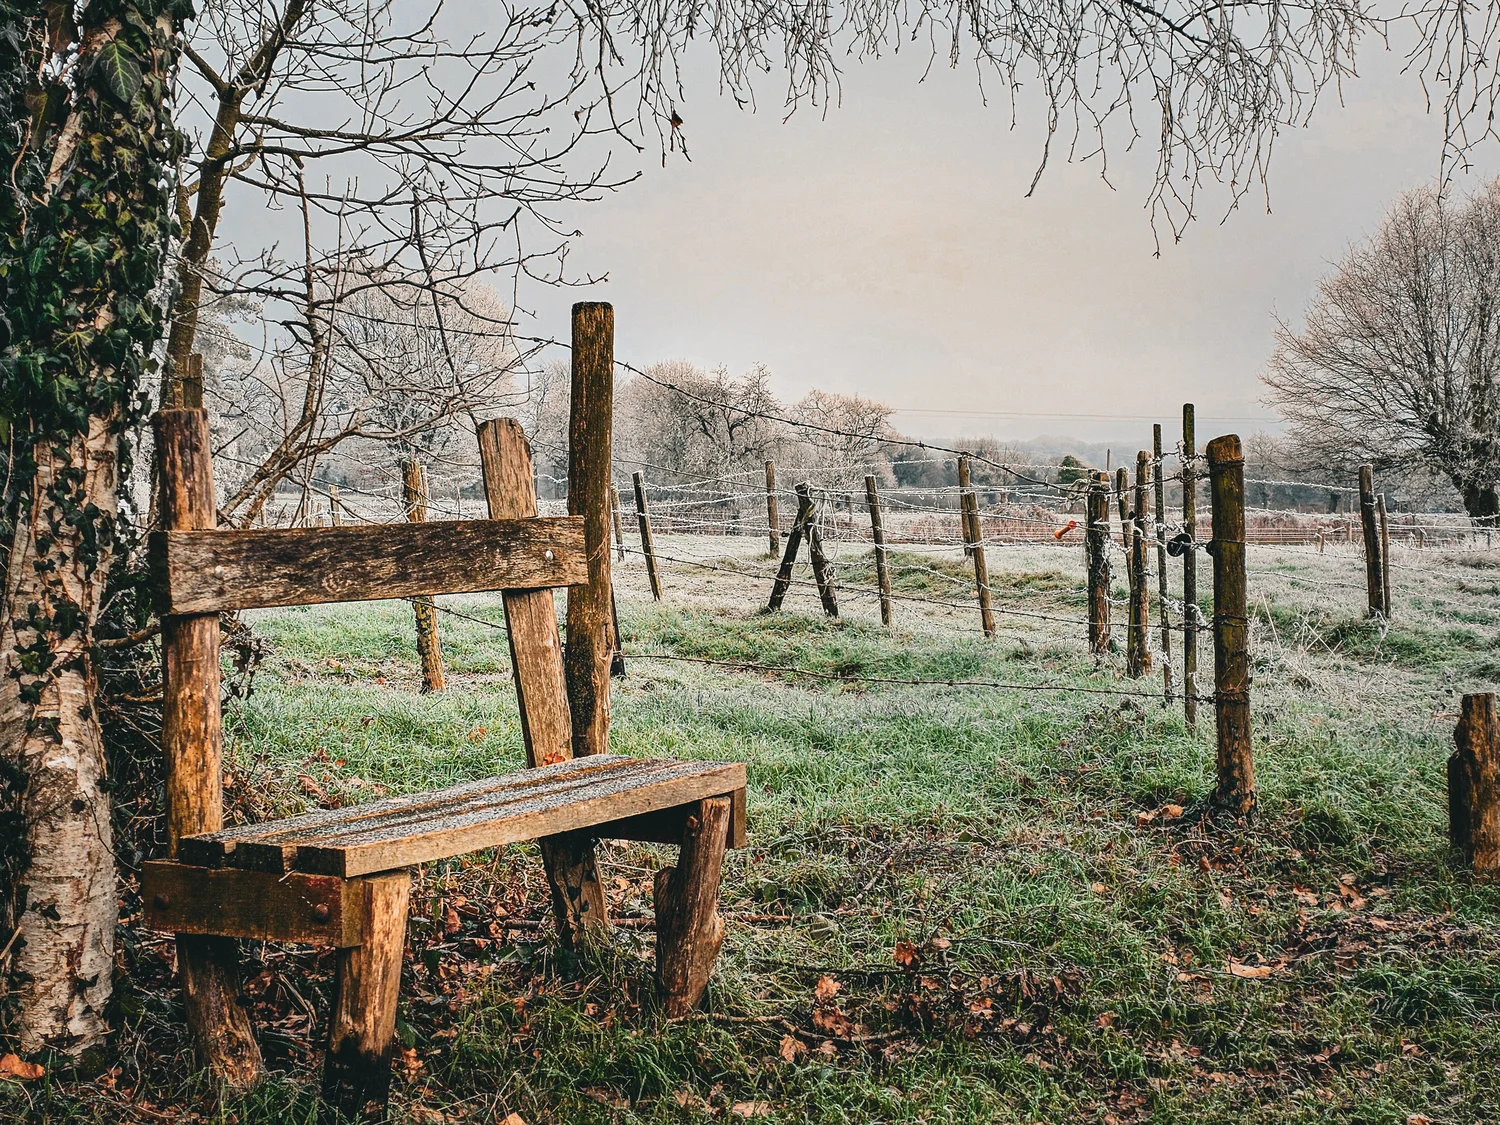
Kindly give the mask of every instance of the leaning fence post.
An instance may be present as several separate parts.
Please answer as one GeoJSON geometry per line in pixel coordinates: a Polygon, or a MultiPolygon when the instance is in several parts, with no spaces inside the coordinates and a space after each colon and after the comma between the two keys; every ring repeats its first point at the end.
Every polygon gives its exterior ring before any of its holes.
{"type": "Polygon", "coordinates": [[[882,624],[888,627],[892,624],[893,607],[881,508],[876,478],[873,474],[865,476],[866,493],[871,522],[875,567],[879,592],[882,624]]]}
{"type": "Polygon", "coordinates": [[[644,477],[642,472],[638,471],[633,474],[633,481],[639,533],[642,551],[646,561],[649,582],[654,600],[660,601],[662,597],[662,590],[657,568],[650,518],[646,498],[644,477]]]}
{"type": "Polygon", "coordinates": [[[1194,404],[1183,405],[1181,474],[1184,533],[1187,539],[1186,549],[1183,555],[1183,591],[1184,613],[1183,627],[1184,701],[1184,718],[1190,728],[1196,725],[1197,709],[1197,651],[1198,617],[1196,560],[1196,474],[1195,415],[1194,404]]]}
{"type": "Polygon", "coordinates": [[[1207,447],[1211,488],[1213,535],[1211,546],[1214,575],[1215,687],[1217,731],[1217,781],[1213,803],[1243,816],[1253,812],[1256,801],[1249,694],[1250,676],[1246,579],[1243,457],[1238,435],[1216,437],[1207,447]]]}
{"type": "Polygon", "coordinates": [[[1085,543],[1088,589],[1088,623],[1090,651],[1097,654],[1108,652],[1110,645],[1110,628],[1109,505],[1108,501],[1109,477],[1106,472],[1095,472],[1087,494],[1085,543]]]}
{"type": "Polygon", "coordinates": [[[1381,569],[1382,613],[1388,621],[1391,617],[1391,574],[1390,541],[1385,493],[1380,493],[1376,502],[1381,558],[1381,569]]]}
{"type": "Polygon", "coordinates": [[[995,626],[987,568],[982,536],[982,526],[978,512],[977,497],[969,482],[968,459],[960,458],[960,504],[965,517],[962,522],[965,532],[965,551],[973,561],[976,590],[983,632],[986,637],[994,637],[995,626]]]}
{"type": "Polygon", "coordinates": [[[781,563],[774,581],[768,605],[769,610],[775,611],[780,609],[791,582],[796,558],[804,532],[813,517],[813,506],[809,488],[803,483],[796,486],[798,509],[792,526],[788,533],[781,563]]]}
{"type": "Polygon", "coordinates": [[[616,549],[617,561],[624,562],[626,557],[620,496],[617,486],[611,483],[610,488],[613,531],[616,549]]]}
{"type": "MultiPolygon", "coordinates": [[[[416,631],[416,642],[421,670],[421,691],[425,693],[445,691],[446,686],[444,665],[436,618],[434,598],[427,595],[412,597],[416,631]]],[[[402,462],[402,475],[403,503],[407,520],[411,522],[425,522],[428,498],[428,489],[426,472],[422,463],[414,458],[402,462]]]]}
{"type": "Polygon", "coordinates": [[[1147,578],[1147,552],[1145,528],[1150,464],[1150,454],[1142,449],[1137,455],[1132,526],[1129,535],[1130,579],[1126,664],[1127,675],[1138,678],[1150,672],[1152,663],[1149,645],[1149,588],[1147,578]]]}
{"type": "Polygon", "coordinates": [[[1165,478],[1163,462],[1162,425],[1154,424],[1153,431],[1155,514],[1155,533],[1158,573],[1159,609],[1163,663],[1163,678],[1165,701],[1169,705],[1173,698],[1173,687],[1171,653],[1171,629],[1168,611],[1169,586],[1166,541],[1165,478]]]}
{"type": "Polygon", "coordinates": [[[1500,872],[1500,724],[1497,720],[1495,693],[1476,693],[1463,696],[1460,721],[1455,731],[1455,750],[1448,762],[1449,831],[1452,845],[1462,853],[1465,862],[1477,873],[1500,872]]]}
{"type": "Polygon", "coordinates": [[[780,549],[779,506],[776,488],[775,465],[774,460],[769,459],[765,460],[765,489],[768,530],[769,553],[774,558],[780,549]]]}
{"type": "Polygon", "coordinates": [[[977,518],[975,511],[970,508],[967,498],[971,491],[971,475],[968,455],[960,455],[957,462],[957,475],[959,491],[960,526],[966,556],[973,555],[973,544],[980,540],[981,536],[976,526],[977,518]]]}
{"type": "Polygon", "coordinates": [[[1376,500],[1374,492],[1372,464],[1363,464],[1359,471],[1360,513],[1366,564],[1368,616],[1385,616],[1384,570],[1381,554],[1376,500]]]}
{"type": "Polygon", "coordinates": [[[797,484],[799,500],[805,495],[809,498],[810,516],[806,524],[806,532],[809,548],[809,557],[822,604],[826,614],[832,617],[839,617],[832,565],[823,550],[816,505],[811,502],[809,484],[797,484]]]}

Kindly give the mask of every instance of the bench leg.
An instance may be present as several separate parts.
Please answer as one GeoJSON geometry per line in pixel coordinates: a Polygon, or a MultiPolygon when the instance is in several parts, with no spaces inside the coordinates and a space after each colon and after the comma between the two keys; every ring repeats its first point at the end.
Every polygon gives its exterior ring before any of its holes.
{"type": "Polygon", "coordinates": [[[261,1057],[248,1014],[240,1001],[239,945],[235,938],[181,933],[176,937],[178,974],[183,992],[187,1019],[200,1064],[234,1089],[249,1089],[261,1076],[261,1057]]]}
{"type": "Polygon", "coordinates": [[[598,935],[608,932],[608,919],[604,891],[598,875],[593,836],[584,832],[571,832],[543,838],[540,845],[561,941],[565,948],[576,950],[586,943],[591,933],[598,935]]]}
{"type": "Polygon", "coordinates": [[[364,945],[339,950],[322,1091],[323,1108],[320,1120],[328,1125],[344,1119],[384,1121],[391,1078],[395,1026],[410,894],[410,874],[406,870],[363,878],[364,945]]]}
{"type": "Polygon", "coordinates": [[[696,811],[687,820],[677,867],[660,870],[655,878],[655,901],[657,940],[657,993],[669,1017],[685,1016],[697,1005],[705,990],[724,935],[724,923],[716,910],[731,813],[732,798],[725,796],[698,801],[696,811]]]}

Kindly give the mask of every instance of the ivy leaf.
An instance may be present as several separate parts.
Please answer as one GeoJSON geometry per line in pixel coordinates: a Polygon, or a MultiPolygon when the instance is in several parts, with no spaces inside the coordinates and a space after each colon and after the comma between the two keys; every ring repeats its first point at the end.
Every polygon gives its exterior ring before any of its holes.
{"type": "Polygon", "coordinates": [[[141,90],[143,83],[141,66],[135,57],[116,39],[105,45],[98,54],[93,70],[107,93],[118,102],[128,105],[141,90]]]}

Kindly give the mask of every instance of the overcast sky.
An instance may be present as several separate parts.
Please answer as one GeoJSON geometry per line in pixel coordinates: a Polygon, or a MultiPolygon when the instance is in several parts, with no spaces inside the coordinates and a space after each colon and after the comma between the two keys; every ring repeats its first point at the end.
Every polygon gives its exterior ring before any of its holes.
{"type": "MultiPolygon", "coordinates": [[[[1371,50],[1363,60],[1364,77],[1322,105],[1311,128],[1281,136],[1272,168],[1270,208],[1255,194],[1224,220],[1222,199],[1215,197],[1177,245],[1166,234],[1159,259],[1144,205],[1155,151],[1111,158],[1112,188],[1100,180],[1097,164],[1053,162],[1032,199],[1025,196],[1040,152],[1039,120],[1031,114],[1010,131],[1008,106],[983,106],[971,70],[936,72],[923,84],[915,57],[851,66],[845,70],[842,103],[824,116],[803,109],[783,124],[773,79],[756,114],[717,97],[712,73],[692,76],[682,114],[693,160],[648,160],[642,180],[567,217],[585,230],[569,263],[575,273],[608,273],[609,282],[584,290],[530,293],[541,329],[564,339],[572,300],[605,298],[617,307],[617,355],[636,364],[678,357],[738,373],[757,361],[770,366],[778,393],[792,399],[814,386],[875,397],[897,408],[900,428],[926,436],[1051,434],[1137,441],[1150,420],[1164,420],[1173,435],[1181,402],[1196,401],[1202,434],[1267,427],[1258,375],[1270,351],[1275,313],[1296,318],[1329,264],[1372,228],[1396,193],[1436,176],[1442,119],[1427,114],[1418,82],[1399,74],[1398,60],[1371,50]]],[[[1489,150],[1456,186],[1465,191],[1498,164],[1489,150]]]]}

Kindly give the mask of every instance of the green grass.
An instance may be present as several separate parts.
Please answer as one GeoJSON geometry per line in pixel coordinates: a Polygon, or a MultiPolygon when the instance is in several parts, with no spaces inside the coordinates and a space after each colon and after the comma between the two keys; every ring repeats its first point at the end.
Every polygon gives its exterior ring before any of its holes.
{"type": "MultiPolygon", "coordinates": [[[[649,929],[619,928],[611,946],[574,958],[553,947],[535,849],[521,846],[424,869],[416,889],[401,1018],[395,1119],[590,1123],[765,1122],[1380,1122],[1493,1120],[1500,1112],[1500,891],[1459,871],[1445,843],[1444,762],[1451,745],[1452,666],[1492,658],[1493,644],[1461,623],[1389,628],[1268,605],[1258,634],[1255,728],[1260,811],[1248,825],[1200,816],[1214,774],[1211,713],[1196,732],[1156,700],[1050,691],[1046,687],[1130,687],[1112,666],[1049,634],[988,642],[925,628],[889,632],[868,623],[622,602],[629,675],[615,685],[612,742],[617,752],[742,760],[750,773],[751,846],[729,856],[722,895],[729,932],[703,1017],[669,1023],[652,1007],[649,929]],[[833,681],[650,658],[651,654],[798,667],[833,681]],[[869,683],[854,677],[990,680],[1029,687],[998,689],[869,683]],[[914,949],[921,964],[899,965],[896,949],[914,949]]],[[[453,685],[442,697],[416,695],[409,607],[401,603],[278,612],[255,622],[272,649],[252,696],[225,714],[240,811],[263,815],[423,788],[518,767],[523,750],[502,632],[445,615],[441,619],[453,685]]],[[[276,1076],[249,1100],[216,1100],[190,1069],[163,943],[129,930],[118,1071],[108,1089],[76,1080],[0,1084],[0,1118],[39,1122],[157,1120],[134,1105],[216,1121],[298,1123],[314,1118],[318,1037],[292,992],[326,1016],[329,956],[251,948],[252,995],[276,1076]]],[[[668,848],[602,846],[614,913],[641,916],[668,848]]],[[[1073,587],[1065,575],[1029,571],[996,577],[1016,605],[1042,610],[1073,587]]],[[[498,622],[494,599],[460,599],[456,609],[498,622]]]]}

